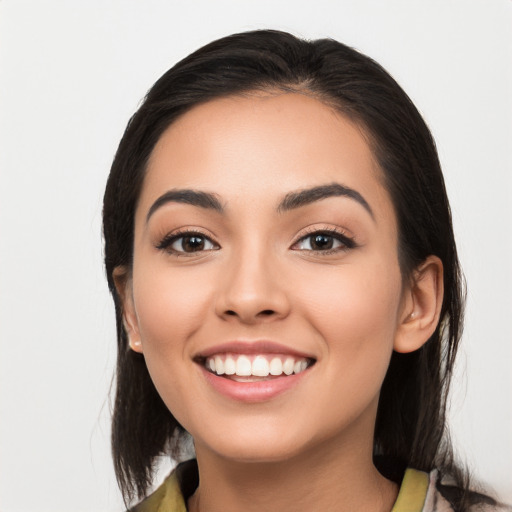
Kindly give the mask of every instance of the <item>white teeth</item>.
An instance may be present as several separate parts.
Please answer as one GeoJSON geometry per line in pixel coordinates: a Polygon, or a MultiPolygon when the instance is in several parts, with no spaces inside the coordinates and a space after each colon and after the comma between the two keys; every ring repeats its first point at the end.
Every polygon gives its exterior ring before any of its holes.
{"type": "Polygon", "coordinates": [[[289,357],[288,359],[287,357],[283,365],[283,371],[286,375],[290,375],[293,373],[294,367],[294,363],[295,363],[294,359],[289,357]]]}
{"type": "Polygon", "coordinates": [[[257,376],[264,377],[268,376],[270,371],[270,367],[269,363],[265,357],[261,356],[257,356],[254,360],[252,364],[252,375],[257,376]]]}
{"type": "Polygon", "coordinates": [[[276,357],[271,360],[270,365],[270,374],[274,376],[282,375],[283,371],[283,367],[281,359],[277,357],[276,357]]]}
{"type": "Polygon", "coordinates": [[[224,373],[224,363],[220,356],[216,356],[215,359],[215,370],[218,375],[223,375],[224,373]]]}
{"type": "Polygon", "coordinates": [[[248,357],[241,355],[243,356],[239,356],[236,362],[236,375],[241,376],[250,376],[252,373],[252,367],[250,359],[248,357]]]}
{"type": "Polygon", "coordinates": [[[295,362],[294,367],[294,373],[296,374],[300,373],[306,369],[307,367],[307,362],[303,360],[298,360],[300,361],[295,362]]]}
{"type": "Polygon", "coordinates": [[[296,359],[292,357],[286,357],[283,362],[283,356],[276,356],[270,359],[263,355],[256,355],[251,362],[251,358],[245,355],[237,355],[218,355],[206,358],[205,366],[208,370],[219,375],[223,375],[245,377],[262,377],[286,375],[298,374],[308,368],[308,362],[305,358],[296,359]]]}
{"type": "Polygon", "coordinates": [[[224,365],[224,370],[226,375],[234,375],[236,372],[236,363],[234,359],[230,356],[227,356],[224,365]]]}

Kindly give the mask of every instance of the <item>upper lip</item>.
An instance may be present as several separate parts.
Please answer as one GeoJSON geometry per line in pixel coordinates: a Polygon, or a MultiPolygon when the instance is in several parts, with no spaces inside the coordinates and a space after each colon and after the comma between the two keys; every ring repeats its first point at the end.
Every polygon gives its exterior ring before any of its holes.
{"type": "Polygon", "coordinates": [[[238,340],[224,343],[207,348],[197,353],[194,359],[200,359],[209,357],[215,354],[225,353],[242,354],[280,354],[293,356],[299,358],[316,359],[313,355],[303,352],[282,344],[267,340],[248,341],[238,340]]]}

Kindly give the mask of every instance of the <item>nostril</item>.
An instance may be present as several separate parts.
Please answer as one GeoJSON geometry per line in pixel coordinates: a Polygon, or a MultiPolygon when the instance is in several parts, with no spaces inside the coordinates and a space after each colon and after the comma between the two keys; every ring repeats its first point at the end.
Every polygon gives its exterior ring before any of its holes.
{"type": "Polygon", "coordinates": [[[223,314],[225,318],[230,317],[239,317],[243,321],[251,322],[259,319],[272,318],[277,314],[276,310],[270,309],[260,310],[259,312],[255,311],[241,311],[230,309],[226,309],[223,314]]]}
{"type": "MultiPolygon", "coordinates": [[[[275,313],[273,310],[267,309],[268,310],[264,310],[258,313],[258,316],[269,316],[274,314],[275,313]]],[[[235,311],[231,310],[226,310],[225,313],[227,315],[233,316],[237,316],[237,314],[235,311]]]]}

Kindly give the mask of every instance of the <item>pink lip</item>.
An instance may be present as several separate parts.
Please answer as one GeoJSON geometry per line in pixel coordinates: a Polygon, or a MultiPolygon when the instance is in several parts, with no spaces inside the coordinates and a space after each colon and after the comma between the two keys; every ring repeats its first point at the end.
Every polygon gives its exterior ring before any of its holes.
{"type": "Polygon", "coordinates": [[[210,372],[200,365],[200,368],[206,380],[214,389],[214,390],[227,397],[241,402],[254,403],[267,401],[283,393],[298,384],[305,375],[309,374],[309,369],[294,375],[278,377],[268,380],[256,382],[239,382],[214,374],[210,372]]]}
{"type": "Polygon", "coordinates": [[[300,358],[306,358],[315,359],[312,355],[297,351],[281,344],[265,340],[260,340],[256,341],[234,341],[214,346],[206,349],[197,354],[194,359],[201,358],[206,358],[215,354],[225,353],[244,354],[275,354],[288,355],[300,358]]]}
{"type": "Polygon", "coordinates": [[[288,376],[282,376],[256,382],[238,382],[222,376],[217,375],[207,370],[203,364],[204,360],[212,355],[225,353],[250,355],[255,354],[274,354],[287,355],[298,358],[316,359],[313,355],[298,351],[285,345],[266,340],[251,341],[247,340],[238,340],[206,348],[197,354],[194,358],[207,382],[219,393],[234,400],[250,403],[267,401],[290,389],[299,383],[302,378],[309,373],[311,369],[307,369],[301,373],[288,376]]]}

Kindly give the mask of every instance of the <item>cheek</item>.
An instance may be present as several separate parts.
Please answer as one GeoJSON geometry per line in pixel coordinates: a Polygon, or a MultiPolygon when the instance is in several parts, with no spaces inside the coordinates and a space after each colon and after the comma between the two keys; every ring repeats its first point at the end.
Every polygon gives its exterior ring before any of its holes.
{"type": "Polygon", "coordinates": [[[195,370],[192,355],[191,340],[204,323],[212,304],[209,282],[201,272],[174,272],[167,266],[150,265],[139,268],[134,267],[133,280],[133,289],[135,306],[145,361],[153,382],[159,394],[180,423],[189,426],[190,403],[200,402],[201,398],[195,389],[190,388],[190,374],[195,370]]]}
{"type": "Polygon", "coordinates": [[[340,326],[351,326],[350,331],[380,331],[396,327],[396,322],[401,296],[401,279],[398,264],[394,265],[347,265],[328,272],[324,277],[316,275],[312,280],[303,279],[301,289],[297,294],[297,298],[302,298],[305,310],[310,312],[312,319],[316,317],[321,319],[321,324],[327,329],[339,332],[340,326]]]}
{"type": "Polygon", "coordinates": [[[134,267],[134,274],[133,285],[135,306],[139,328],[145,351],[172,352],[185,350],[184,342],[191,337],[200,326],[211,305],[210,283],[204,271],[198,272],[196,268],[190,267],[188,272],[181,270],[177,272],[164,264],[141,267],[140,271],[134,267]]]}
{"type": "Polygon", "coordinates": [[[375,378],[374,386],[380,387],[388,366],[398,323],[398,313],[401,302],[401,277],[397,264],[351,265],[339,267],[324,280],[324,286],[302,287],[297,296],[303,298],[302,306],[303,314],[324,340],[326,354],[333,374],[338,373],[337,379],[346,379],[355,383],[359,380],[375,378]]]}
{"type": "Polygon", "coordinates": [[[398,269],[385,272],[371,271],[371,267],[351,268],[347,267],[338,269],[337,273],[328,280],[322,291],[317,288],[301,291],[309,298],[303,309],[310,325],[314,327],[324,344],[322,372],[331,389],[335,389],[337,393],[319,393],[315,403],[318,408],[317,415],[322,414],[326,425],[331,425],[334,430],[343,428],[347,424],[359,417],[366,411],[377,407],[378,396],[389,365],[397,324],[397,318],[401,295],[401,281],[398,269]]]}

